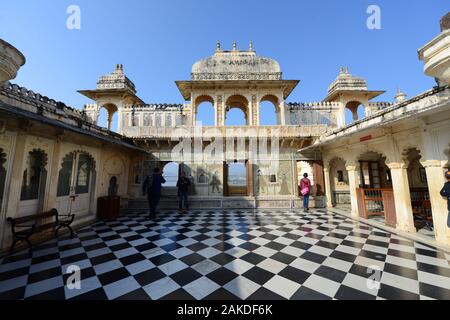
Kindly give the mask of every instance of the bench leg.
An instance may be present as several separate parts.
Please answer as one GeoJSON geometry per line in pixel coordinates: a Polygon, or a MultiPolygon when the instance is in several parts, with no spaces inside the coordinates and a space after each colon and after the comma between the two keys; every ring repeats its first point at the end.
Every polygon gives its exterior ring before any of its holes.
{"type": "Polygon", "coordinates": [[[33,247],[31,241],[27,238],[23,240],[26,241],[29,247],[29,254],[32,255],[33,249],[33,247]]]}
{"type": "Polygon", "coordinates": [[[71,226],[69,225],[66,227],[70,230],[71,238],[74,238],[74,232],[71,226]]]}
{"type": "Polygon", "coordinates": [[[19,240],[20,239],[14,239],[14,240],[10,248],[10,253],[12,253],[14,249],[15,246],[19,240]]]}
{"type": "Polygon", "coordinates": [[[58,226],[55,231],[55,237],[58,238],[58,233],[62,226],[58,226]]]}

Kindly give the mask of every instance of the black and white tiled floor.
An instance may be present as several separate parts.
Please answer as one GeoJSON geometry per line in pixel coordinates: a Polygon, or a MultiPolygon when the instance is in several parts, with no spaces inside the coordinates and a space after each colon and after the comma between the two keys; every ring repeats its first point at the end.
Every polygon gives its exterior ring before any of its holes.
{"type": "Polygon", "coordinates": [[[78,231],[78,237],[71,239],[65,238],[48,242],[37,247],[31,258],[24,252],[0,259],[0,299],[214,299],[226,300],[239,299],[450,299],[450,254],[354,221],[348,218],[325,211],[302,212],[289,210],[249,211],[243,210],[209,211],[205,210],[181,214],[175,211],[163,211],[153,222],[143,213],[129,213],[114,221],[101,221],[78,231]],[[81,268],[81,289],[69,289],[66,285],[69,275],[66,268],[74,264],[81,268]],[[379,266],[379,289],[368,286],[368,278],[375,273],[368,273],[368,267],[379,266]]]}

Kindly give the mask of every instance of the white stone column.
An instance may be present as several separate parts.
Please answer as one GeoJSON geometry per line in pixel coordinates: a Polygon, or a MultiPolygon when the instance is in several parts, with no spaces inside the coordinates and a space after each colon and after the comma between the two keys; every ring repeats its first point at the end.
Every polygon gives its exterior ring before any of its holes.
{"type": "Polygon", "coordinates": [[[25,148],[27,136],[26,133],[20,132],[17,136],[16,140],[16,144],[14,154],[14,163],[12,168],[11,181],[8,194],[5,195],[5,199],[8,199],[7,205],[6,212],[7,217],[17,217],[20,199],[22,182],[23,174],[23,163],[25,156],[25,148]]]}
{"type": "Polygon", "coordinates": [[[118,120],[117,127],[117,132],[120,134],[122,134],[122,108],[123,110],[122,106],[119,106],[117,111],[118,115],[117,122],[118,120]]]}
{"type": "Polygon", "coordinates": [[[444,170],[440,162],[431,160],[422,162],[422,164],[425,168],[426,172],[431,205],[433,220],[436,241],[446,245],[450,245],[450,228],[447,227],[447,216],[448,212],[447,205],[447,200],[440,195],[440,191],[445,183],[444,170]]]}
{"type": "Polygon", "coordinates": [[[395,205],[397,225],[397,229],[406,232],[415,233],[416,229],[414,225],[413,213],[412,208],[410,191],[407,170],[407,164],[403,162],[395,162],[387,164],[390,170],[391,174],[393,190],[395,205]]]}
{"type": "Polygon", "coordinates": [[[324,173],[325,191],[327,206],[328,208],[332,208],[333,207],[332,198],[332,194],[330,176],[329,167],[324,167],[323,171],[324,173]]]}
{"type": "Polygon", "coordinates": [[[349,182],[349,188],[351,200],[351,214],[354,218],[359,216],[358,207],[357,197],[357,193],[356,189],[358,188],[359,184],[359,179],[357,173],[358,167],[356,164],[352,164],[346,166],[349,182]]]}
{"type": "Polygon", "coordinates": [[[286,125],[285,105],[283,100],[279,103],[280,115],[280,125],[286,125]]]}
{"type": "Polygon", "coordinates": [[[62,145],[61,137],[57,137],[54,147],[52,158],[50,160],[49,169],[50,167],[49,173],[49,177],[52,182],[49,186],[49,189],[46,201],[44,204],[44,211],[53,209],[51,208],[56,208],[57,202],[57,188],[58,184],[59,172],[61,161],[60,162],[62,145]]]}

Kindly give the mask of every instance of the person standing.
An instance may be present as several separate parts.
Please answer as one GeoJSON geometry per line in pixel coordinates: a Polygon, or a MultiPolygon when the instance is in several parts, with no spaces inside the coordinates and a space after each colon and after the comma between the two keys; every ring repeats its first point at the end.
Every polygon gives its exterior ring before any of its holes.
{"type": "Polygon", "coordinates": [[[300,192],[303,197],[303,207],[305,212],[309,211],[309,199],[311,188],[311,182],[308,178],[308,174],[306,173],[304,173],[303,177],[300,182],[300,192]]]}
{"type": "Polygon", "coordinates": [[[151,219],[155,218],[156,214],[156,209],[159,202],[160,201],[162,184],[166,182],[159,168],[155,168],[153,173],[151,177],[149,176],[145,179],[143,187],[145,193],[146,191],[148,200],[150,212],[149,215],[151,219]]]}
{"type": "Polygon", "coordinates": [[[447,181],[440,192],[441,196],[447,198],[447,206],[448,214],[447,221],[447,225],[450,229],[450,170],[447,170],[445,174],[447,181]]]}
{"type": "Polygon", "coordinates": [[[189,210],[188,197],[188,193],[189,187],[191,184],[190,180],[187,178],[185,172],[181,172],[181,176],[178,180],[176,185],[178,189],[179,205],[179,210],[182,211],[183,209],[183,202],[186,209],[187,210],[189,210]]]}

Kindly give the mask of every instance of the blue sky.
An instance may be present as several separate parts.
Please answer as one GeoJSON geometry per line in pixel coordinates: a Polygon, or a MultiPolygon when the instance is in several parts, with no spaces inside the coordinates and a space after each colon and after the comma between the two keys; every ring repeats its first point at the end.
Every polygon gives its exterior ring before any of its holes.
{"type": "Polygon", "coordinates": [[[196,0],[143,1],[79,0],[63,1],[47,0],[1,0],[0,37],[11,43],[23,52],[28,61],[14,82],[80,109],[89,100],[75,91],[94,88],[99,76],[113,71],[116,64],[121,62],[127,75],[136,85],[140,97],[147,102],[178,103],[184,102],[173,81],[189,79],[191,66],[196,61],[212,54],[217,40],[221,41],[223,49],[229,49],[235,39],[239,48],[247,48],[249,41],[253,40],[255,50],[260,55],[274,58],[280,63],[284,79],[298,79],[302,81],[287,101],[319,101],[325,98],[327,87],[338,74],[339,66],[349,66],[350,73],[366,78],[370,89],[380,89],[388,92],[376,100],[392,101],[398,86],[410,96],[417,94],[434,86],[434,80],[423,75],[423,63],[418,60],[417,49],[439,33],[439,20],[448,10],[448,0],[411,1],[401,0],[389,1],[341,0],[292,1],[228,0],[224,1],[196,0]],[[371,3],[381,7],[381,30],[370,30],[366,28],[367,8],[371,3]],[[81,9],[81,30],[66,29],[67,7],[76,3],[81,9]]]}

